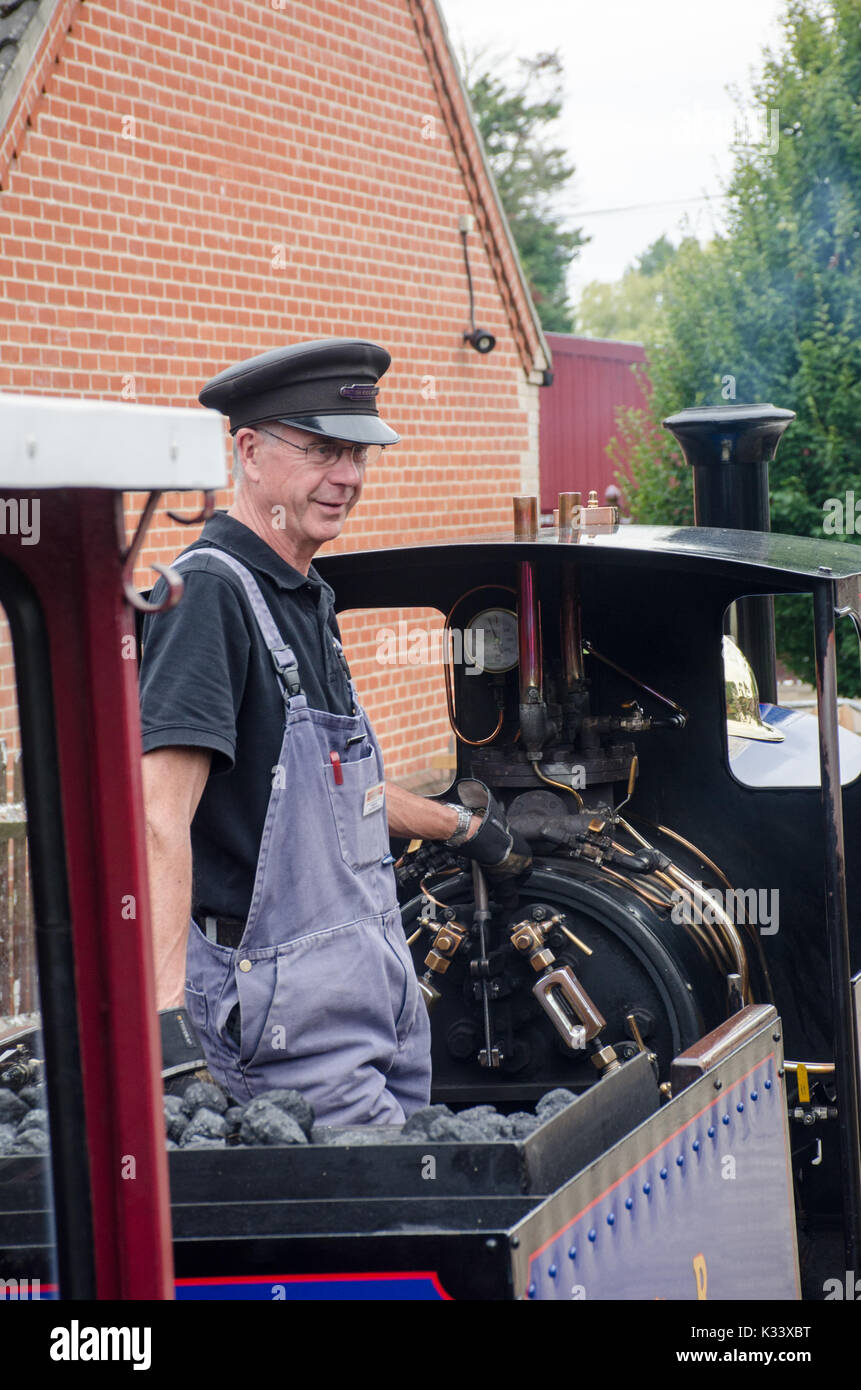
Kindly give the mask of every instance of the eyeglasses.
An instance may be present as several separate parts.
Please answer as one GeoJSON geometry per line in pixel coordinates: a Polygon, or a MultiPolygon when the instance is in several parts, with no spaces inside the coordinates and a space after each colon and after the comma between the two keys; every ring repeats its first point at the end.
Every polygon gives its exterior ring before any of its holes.
{"type": "Polygon", "coordinates": [[[339,444],[327,437],[306,446],[300,446],[272,431],[261,426],[256,426],[258,430],[271,436],[280,442],[304,454],[309,462],[324,467],[329,467],[338,462],[345,451],[349,452],[352,462],[357,468],[362,469],[377,462],[383,452],[384,446],[379,444],[339,444]]]}

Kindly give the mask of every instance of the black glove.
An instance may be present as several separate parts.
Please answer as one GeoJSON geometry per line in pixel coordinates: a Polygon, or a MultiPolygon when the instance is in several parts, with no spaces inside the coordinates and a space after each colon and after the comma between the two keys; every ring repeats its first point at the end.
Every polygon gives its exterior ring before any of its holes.
{"type": "Polygon", "coordinates": [[[163,1070],[161,1075],[165,1081],[189,1075],[207,1067],[206,1059],[201,1045],[185,1008],[177,1008],[159,1011],[163,1070]]]}
{"type": "Polygon", "coordinates": [[[456,784],[460,803],[468,808],[483,813],[482,823],[477,832],[457,847],[457,853],[477,862],[491,879],[497,880],[526,874],[533,863],[530,846],[523,836],[509,825],[502,807],[493,797],[485,784],[473,779],[465,779],[456,784]]]}

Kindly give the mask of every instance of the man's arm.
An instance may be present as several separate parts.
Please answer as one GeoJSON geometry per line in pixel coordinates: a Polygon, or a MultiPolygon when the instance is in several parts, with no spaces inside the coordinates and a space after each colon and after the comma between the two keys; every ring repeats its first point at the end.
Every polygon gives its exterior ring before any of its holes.
{"type": "MultiPolygon", "coordinates": [[[[386,782],[386,801],[389,829],[393,834],[404,837],[437,840],[445,840],[456,832],[458,824],[458,815],[450,806],[417,795],[391,782],[386,782]]],[[[466,838],[471,839],[481,825],[481,816],[474,813],[466,838]]]]}
{"type": "Polygon", "coordinates": [[[185,963],[188,928],[191,913],[192,871],[190,828],[209,774],[212,753],[208,748],[164,747],[145,754],[142,762],[143,786],[156,984],[157,1008],[162,1009],[183,1007],[185,999],[185,963]]]}

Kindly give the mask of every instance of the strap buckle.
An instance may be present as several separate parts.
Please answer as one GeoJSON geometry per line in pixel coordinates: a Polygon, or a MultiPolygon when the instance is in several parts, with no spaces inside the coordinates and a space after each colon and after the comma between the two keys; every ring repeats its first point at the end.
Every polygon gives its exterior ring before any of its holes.
{"type": "Polygon", "coordinates": [[[287,696],[300,695],[302,691],[297,662],[292,650],[289,646],[285,646],[270,649],[270,654],[275,670],[286,689],[287,696]]]}

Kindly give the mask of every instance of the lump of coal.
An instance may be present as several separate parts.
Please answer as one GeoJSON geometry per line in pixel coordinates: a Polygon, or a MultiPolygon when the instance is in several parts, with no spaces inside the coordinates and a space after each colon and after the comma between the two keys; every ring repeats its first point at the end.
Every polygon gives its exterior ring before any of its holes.
{"type": "Polygon", "coordinates": [[[184,1149],[225,1148],[225,1139],[209,1138],[201,1136],[195,1136],[186,1143],[184,1136],[179,1147],[184,1149]]]}
{"type": "Polygon", "coordinates": [[[5,1088],[0,1088],[0,1123],[17,1123],[28,1110],[26,1102],[13,1092],[5,1088]]]}
{"type": "Polygon", "coordinates": [[[46,1131],[48,1120],[47,1111],[40,1109],[33,1109],[26,1112],[19,1122],[18,1127],[19,1133],[26,1128],[40,1128],[46,1131]]]}
{"type": "Polygon", "coordinates": [[[228,1131],[227,1123],[223,1116],[212,1110],[202,1107],[196,1112],[185,1128],[179,1141],[181,1147],[187,1147],[199,1139],[223,1139],[228,1131]]]}
{"type": "Polygon", "coordinates": [[[428,1138],[431,1124],[440,1117],[452,1118],[452,1112],[447,1105],[437,1104],[421,1108],[408,1117],[402,1129],[402,1139],[420,1140],[428,1138]]]}
{"type": "Polygon", "coordinates": [[[336,1146],[353,1147],[397,1143],[401,1141],[401,1128],[395,1125],[372,1125],[341,1128],[329,1127],[316,1127],[311,1134],[312,1142],[336,1146]]]}
{"type": "Polygon", "coordinates": [[[233,1105],[226,1110],[224,1117],[230,1133],[237,1132],[240,1128],[243,1115],[243,1110],[241,1106],[233,1105]]]}
{"type": "Polygon", "coordinates": [[[18,1093],[19,1097],[31,1108],[47,1108],[47,1098],[46,1087],[43,1085],[30,1085],[22,1088],[18,1093]]]}
{"type": "Polygon", "coordinates": [[[524,1139],[534,1132],[540,1122],[537,1116],[528,1112],[514,1112],[507,1117],[511,1127],[511,1137],[516,1140],[524,1139]]]}
{"type": "Polygon", "coordinates": [[[290,1115],[270,1103],[263,1097],[257,1097],[245,1108],[240,1129],[240,1139],[243,1144],[253,1145],[276,1145],[307,1144],[307,1136],[296,1120],[290,1115]]]}
{"type": "Polygon", "coordinates": [[[182,1098],[175,1095],[164,1095],[164,1113],[167,1136],[171,1140],[178,1142],[189,1123],[189,1119],[182,1107],[182,1098]]]}
{"type": "Polygon", "coordinates": [[[537,1103],[535,1109],[540,1123],[544,1123],[569,1105],[575,1098],[574,1094],[565,1088],[556,1088],[543,1096],[537,1103]]]}
{"type": "Polygon", "coordinates": [[[16,1133],[14,1125],[4,1124],[0,1124],[0,1155],[4,1155],[11,1152],[16,1138],[16,1133]]]}
{"type": "Polygon", "coordinates": [[[308,1138],[314,1123],[314,1111],[312,1105],[296,1090],[275,1089],[264,1093],[254,1099],[267,1102],[294,1119],[308,1138]]]}
{"type": "Polygon", "coordinates": [[[456,1115],[442,1115],[433,1119],[428,1127],[427,1138],[434,1142],[444,1142],[448,1141],[465,1142],[475,1138],[475,1132],[473,1126],[468,1122],[464,1122],[456,1115]]]}
{"type": "Polygon", "coordinates": [[[21,1130],[16,1136],[15,1141],[10,1150],[11,1154],[42,1154],[48,1152],[48,1139],[47,1134],[40,1126],[21,1130]]]}
{"type": "Polygon", "coordinates": [[[193,1116],[198,1109],[205,1108],[223,1114],[228,1108],[230,1101],[225,1091],[218,1084],[205,1082],[195,1079],[186,1088],[181,1098],[182,1106],[188,1116],[193,1116]]]}

